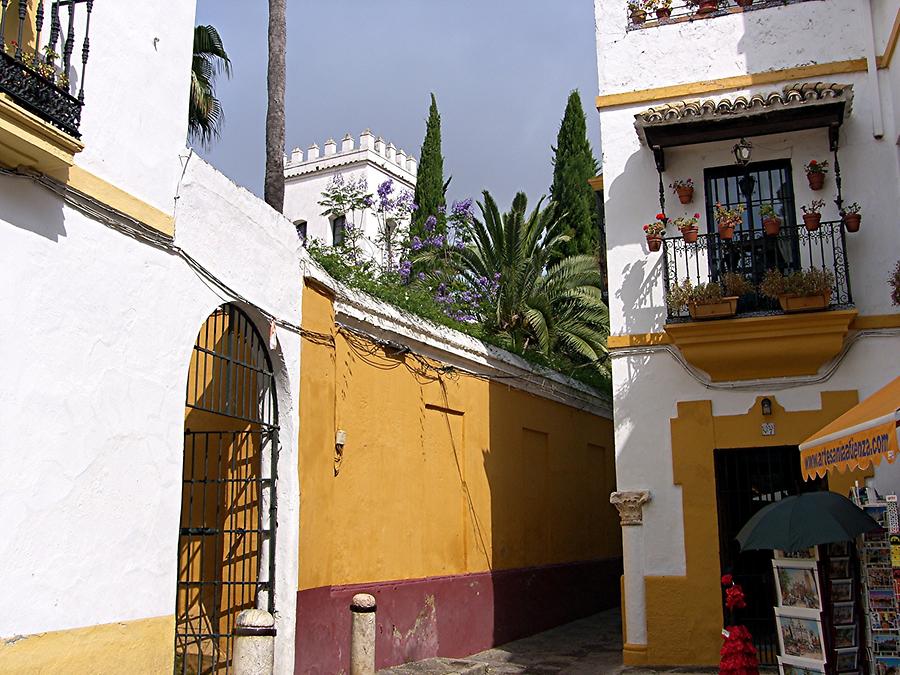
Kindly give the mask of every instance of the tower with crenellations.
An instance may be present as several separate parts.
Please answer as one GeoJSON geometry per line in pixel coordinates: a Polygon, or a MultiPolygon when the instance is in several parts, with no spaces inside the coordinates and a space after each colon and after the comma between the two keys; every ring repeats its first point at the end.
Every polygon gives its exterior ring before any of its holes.
{"type": "MultiPolygon", "coordinates": [[[[306,241],[314,240],[331,246],[340,241],[347,218],[322,215],[324,209],[320,204],[323,192],[334,177],[341,176],[347,181],[365,179],[368,192],[375,194],[379,185],[388,180],[393,181],[395,195],[407,190],[415,191],[417,160],[403,150],[366,129],[357,139],[348,133],[338,143],[333,138],[326,141],[322,147],[314,143],[305,150],[295,147],[285,159],[285,191],[284,214],[296,224],[299,235],[306,241]]],[[[374,209],[369,209],[353,214],[353,226],[362,230],[359,244],[364,254],[379,261],[381,254],[377,243],[379,224],[374,209]]]]}

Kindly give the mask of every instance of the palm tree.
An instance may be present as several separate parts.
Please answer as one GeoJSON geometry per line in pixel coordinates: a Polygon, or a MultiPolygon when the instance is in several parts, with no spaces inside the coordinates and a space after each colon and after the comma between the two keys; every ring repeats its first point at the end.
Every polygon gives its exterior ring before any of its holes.
{"type": "Polygon", "coordinates": [[[264,200],[279,212],[283,210],[284,196],[284,165],[283,161],[285,141],[285,92],[286,70],[285,62],[286,42],[286,0],[269,0],[268,35],[268,67],[267,78],[268,100],[266,123],[266,160],[264,184],[264,200]]]}
{"type": "Polygon", "coordinates": [[[527,215],[527,197],[521,193],[517,194],[508,213],[501,215],[494,198],[485,190],[484,201],[478,204],[483,220],[473,219],[469,233],[473,243],[459,253],[461,273],[474,284],[485,279],[499,278],[499,291],[492,315],[485,317],[485,329],[496,336],[503,345],[516,351],[536,350],[544,354],[561,353],[578,363],[587,362],[600,370],[607,354],[608,310],[601,297],[601,274],[596,258],[588,255],[572,255],[551,263],[568,237],[562,234],[563,224],[553,202],[542,210],[543,198],[531,213],[527,215]]]}
{"type": "Polygon", "coordinates": [[[223,111],[219,100],[215,95],[215,79],[222,72],[231,77],[231,62],[224,48],[222,40],[216,28],[210,25],[195,26],[194,36],[189,109],[189,125],[188,130],[190,139],[200,142],[203,146],[208,147],[213,139],[219,136],[223,119],[223,111]]]}

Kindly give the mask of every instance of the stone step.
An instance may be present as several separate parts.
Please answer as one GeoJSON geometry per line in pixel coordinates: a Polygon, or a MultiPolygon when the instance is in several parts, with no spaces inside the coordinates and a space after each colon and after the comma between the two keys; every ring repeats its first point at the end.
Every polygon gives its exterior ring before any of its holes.
{"type": "Polygon", "coordinates": [[[405,664],[378,671],[378,675],[488,675],[488,664],[463,659],[441,658],[433,658],[417,662],[405,664]]]}

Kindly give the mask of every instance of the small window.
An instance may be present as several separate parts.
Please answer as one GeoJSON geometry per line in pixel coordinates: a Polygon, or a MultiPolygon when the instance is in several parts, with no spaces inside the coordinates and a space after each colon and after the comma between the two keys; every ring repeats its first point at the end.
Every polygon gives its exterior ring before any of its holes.
{"type": "Polygon", "coordinates": [[[345,216],[337,216],[332,222],[332,246],[339,246],[344,242],[346,229],[346,220],[345,216]]]}
{"type": "Polygon", "coordinates": [[[307,242],[307,221],[303,220],[298,220],[294,222],[294,224],[296,229],[297,235],[301,242],[301,244],[305,246],[307,242]]]}

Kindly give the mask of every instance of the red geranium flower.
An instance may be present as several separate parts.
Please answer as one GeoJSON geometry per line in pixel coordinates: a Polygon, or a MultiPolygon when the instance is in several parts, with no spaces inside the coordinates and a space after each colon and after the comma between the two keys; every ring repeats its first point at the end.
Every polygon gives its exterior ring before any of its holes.
{"type": "Polygon", "coordinates": [[[733,582],[733,578],[731,574],[722,575],[721,582],[723,586],[728,586],[732,584],[733,582]]]}
{"type": "Polygon", "coordinates": [[[664,220],[666,217],[664,213],[657,213],[656,215],[656,219],[659,220],[664,220]]]}
{"type": "Polygon", "coordinates": [[[694,216],[695,219],[700,219],[701,216],[700,213],[695,213],[694,216]]]}

